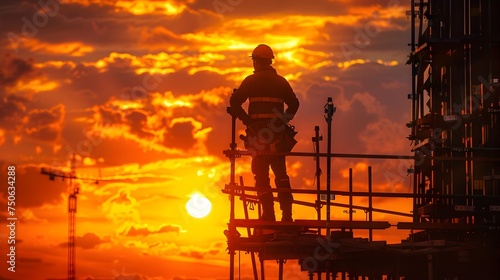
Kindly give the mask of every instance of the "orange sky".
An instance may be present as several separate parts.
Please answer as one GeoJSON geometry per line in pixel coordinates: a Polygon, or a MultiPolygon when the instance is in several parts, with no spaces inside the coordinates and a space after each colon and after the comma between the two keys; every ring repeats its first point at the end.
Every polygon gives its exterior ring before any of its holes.
{"type": "MultiPolygon", "coordinates": [[[[227,279],[229,274],[224,230],[229,219],[229,199],[220,191],[228,181],[229,163],[222,153],[230,143],[230,119],[226,112],[229,95],[252,70],[248,56],[258,43],[268,43],[276,52],[275,68],[290,81],[302,105],[293,122],[299,132],[295,151],[313,152],[314,126],[319,125],[324,138],[321,150],[326,151],[326,124],[322,111],[328,97],[332,97],[337,109],[333,122],[333,152],[345,153],[410,154],[405,123],[409,121],[410,67],[406,65],[410,33],[405,11],[409,9],[407,1],[343,0],[240,1],[160,0],[151,1],[51,0],[32,1],[2,0],[0,8],[0,177],[3,186],[0,190],[1,220],[6,221],[6,166],[16,165],[17,268],[15,273],[8,272],[5,260],[1,264],[0,279],[65,279],[67,269],[67,181],[51,181],[39,172],[41,167],[68,170],[71,154],[77,154],[77,176],[102,179],[97,185],[90,181],[79,181],[77,224],[77,275],[79,279],[150,280],[227,279]],[[197,219],[187,215],[185,204],[193,193],[201,193],[212,201],[212,211],[207,218],[197,219]]],[[[410,192],[410,176],[405,176],[411,161],[365,161],[354,159],[335,159],[332,168],[333,189],[347,190],[347,168],[354,168],[355,190],[366,191],[367,165],[373,166],[375,191],[410,192]]],[[[288,162],[293,188],[314,189],[314,159],[289,157],[288,162]]],[[[411,207],[409,199],[389,200],[375,200],[374,206],[409,213],[411,207]]],[[[409,233],[390,230],[375,233],[375,239],[396,242],[409,233]]],[[[238,161],[237,173],[250,185],[249,158],[238,161]]],[[[292,259],[285,267],[285,273],[298,279],[307,279],[292,259]]],[[[316,218],[310,209],[295,207],[295,219],[316,218]]],[[[6,260],[7,230],[0,231],[2,256],[6,260]]],[[[242,276],[250,276],[248,255],[242,254],[242,276]]],[[[403,218],[375,213],[374,218],[395,223],[403,218]]],[[[332,214],[335,219],[348,219],[343,209],[333,208],[332,214]]],[[[365,214],[359,210],[353,217],[364,221],[365,214]]],[[[270,263],[268,271],[275,273],[276,265],[270,263]]],[[[314,197],[296,196],[301,199],[313,201],[314,197]]],[[[366,205],[366,200],[358,199],[357,204],[366,205]]],[[[346,198],[338,197],[338,202],[347,202],[346,198]]],[[[355,235],[366,236],[366,232],[360,231],[355,235]]]]}

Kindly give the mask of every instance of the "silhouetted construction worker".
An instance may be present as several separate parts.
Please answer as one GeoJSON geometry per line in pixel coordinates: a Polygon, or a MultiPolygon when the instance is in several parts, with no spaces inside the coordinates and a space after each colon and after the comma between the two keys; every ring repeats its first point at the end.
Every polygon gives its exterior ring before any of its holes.
{"type": "MultiPolygon", "coordinates": [[[[248,150],[252,150],[256,152],[252,158],[252,170],[255,180],[255,186],[261,188],[270,188],[269,167],[273,170],[275,177],[275,184],[278,189],[291,189],[290,182],[287,174],[285,156],[258,155],[257,152],[266,151],[288,152],[292,149],[286,142],[285,129],[298,110],[299,102],[288,81],[283,77],[277,74],[276,70],[271,66],[274,54],[271,48],[264,44],[260,44],[253,51],[251,56],[255,72],[244,79],[240,86],[229,99],[233,114],[247,126],[246,146],[248,150]],[[248,98],[248,114],[241,106],[248,98]],[[286,111],[284,104],[288,105],[286,111]]],[[[273,192],[258,192],[263,211],[260,220],[275,220],[273,197],[273,192]]],[[[282,214],[282,221],[292,221],[292,211],[293,195],[289,192],[278,192],[278,197],[282,214]]]]}

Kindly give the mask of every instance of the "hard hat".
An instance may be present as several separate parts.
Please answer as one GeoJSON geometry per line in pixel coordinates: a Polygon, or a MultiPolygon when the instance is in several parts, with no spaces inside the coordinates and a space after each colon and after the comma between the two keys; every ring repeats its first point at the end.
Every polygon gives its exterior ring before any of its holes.
{"type": "Polygon", "coordinates": [[[251,57],[254,58],[263,58],[274,59],[274,55],[272,49],[267,45],[263,44],[259,44],[253,51],[251,57]]]}

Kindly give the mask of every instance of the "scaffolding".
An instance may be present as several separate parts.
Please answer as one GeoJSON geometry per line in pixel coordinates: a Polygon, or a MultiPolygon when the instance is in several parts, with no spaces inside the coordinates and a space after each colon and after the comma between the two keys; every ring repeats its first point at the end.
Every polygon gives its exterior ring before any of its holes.
{"type": "MultiPolygon", "coordinates": [[[[494,160],[500,158],[500,107],[498,90],[500,74],[500,2],[489,0],[463,0],[459,1],[441,0],[412,1],[412,49],[409,62],[412,67],[412,92],[409,98],[412,104],[412,119],[408,126],[412,130],[409,138],[414,144],[412,149],[422,160],[415,170],[414,193],[419,194],[431,193],[455,195],[476,195],[483,196],[500,195],[500,163],[496,162],[488,162],[480,159],[494,160]],[[435,159],[439,158],[465,158],[459,161],[451,161],[435,159]]],[[[443,200],[416,198],[414,204],[415,221],[448,222],[454,218],[466,223],[481,223],[498,225],[499,213],[497,208],[498,202],[486,199],[476,199],[465,197],[450,197],[443,200]]]]}
{"type": "MultiPolygon", "coordinates": [[[[486,197],[479,195],[377,192],[372,191],[372,168],[368,167],[367,192],[353,191],[352,167],[349,171],[349,191],[332,190],[331,188],[321,189],[321,175],[320,158],[365,158],[386,160],[391,159],[416,159],[416,156],[396,155],[320,153],[318,142],[322,140],[317,125],[313,139],[316,153],[299,152],[283,153],[260,152],[263,155],[281,155],[305,157],[316,157],[316,189],[270,190],[275,193],[287,191],[298,194],[316,195],[315,202],[294,200],[295,205],[307,206],[316,209],[317,215],[316,219],[285,222],[264,221],[249,218],[249,209],[260,208],[257,192],[260,188],[245,186],[241,176],[237,184],[236,175],[236,160],[244,156],[250,156],[256,152],[236,149],[236,119],[232,117],[232,141],[229,149],[223,152],[230,160],[230,182],[222,191],[229,195],[231,208],[228,229],[224,232],[227,238],[230,261],[230,279],[235,279],[236,251],[250,253],[254,279],[266,279],[264,262],[271,260],[278,262],[278,279],[284,279],[283,265],[288,260],[298,260],[301,270],[308,274],[309,279],[360,279],[447,279],[441,277],[457,275],[465,277],[460,279],[497,279],[484,277],[484,275],[500,275],[498,269],[493,263],[500,261],[499,226],[465,223],[443,223],[416,221],[391,224],[387,221],[373,221],[372,213],[377,212],[412,218],[414,214],[373,207],[373,198],[412,198],[416,200],[474,199],[481,200],[486,197]],[[389,244],[385,241],[373,241],[373,230],[388,230],[391,226],[413,233],[399,244],[389,244]],[[350,220],[321,219],[321,210],[324,206],[328,217],[330,207],[345,208],[350,220]],[[354,221],[352,213],[356,210],[363,210],[367,215],[367,221],[354,221]],[[353,197],[367,197],[369,206],[353,205],[353,197]],[[240,199],[244,214],[244,218],[236,218],[236,198],[240,199]],[[368,230],[368,238],[354,237],[354,230],[368,230]],[[349,204],[332,202],[336,196],[348,196],[349,204]],[[484,272],[479,274],[481,278],[470,278],[475,268],[479,268],[484,272]],[[463,271],[448,272],[461,263],[463,271]],[[432,234],[428,239],[421,238],[421,233],[432,234]],[[246,232],[246,237],[240,234],[241,228],[246,232]],[[259,265],[256,259],[257,254],[259,259],[259,265]]],[[[490,196],[486,198],[500,202],[500,196],[490,196]]],[[[327,168],[327,180],[331,180],[329,174],[331,170],[327,168]]],[[[500,160],[483,158],[487,162],[500,160]]],[[[331,125],[331,118],[326,117],[327,121],[331,125]]],[[[450,157],[447,161],[456,161],[450,157]]]]}
{"type": "Polygon", "coordinates": [[[411,103],[411,119],[406,126],[412,131],[408,137],[412,144],[412,155],[380,155],[331,153],[331,124],[335,109],[330,97],[325,106],[325,119],[328,125],[327,152],[321,153],[318,142],[323,140],[316,125],[312,139],[316,152],[266,153],[300,157],[314,157],[316,161],[316,189],[292,189],[287,191],[315,196],[315,201],[294,201],[295,205],[309,206],[317,210],[314,219],[289,222],[274,222],[249,219],[248,208],[259,206],[258,188],[246,186],[241,178],[238,183],[235,171],[236,160],[243,156],[250,156],[255,153],[236,149],[236,120],[232,117],[232,138],[230,149],[223,151],[230,161],[230,181],[222,191],[229,195],[231,208],[228,228],[225,232],[230,259],[230,280],[235,279],[235,252],[250,252],[254,279],[265,279],[264,261],[271,260],[277,261],[279,279],[284,279],[283,266],[287,260],[298,260],[301,269],[310,279],[435,280],[455,279],[459,280],[500,279],[500,173],[500,0],[412,0],[410,9],[407,13],[411,21],[411,51],[408,62],[411,66],[412,90],[408,97],[411,103]],[[413,161],[411,193],[374,192],[372,188],[372,169],[368,168],[367,192],[352,191],[352,168],[349,173],[349,192],[331,189],[331,158],[347,158],[413,161]],[[408,213],[374,207],[372,199],[377,197],[412,199],[412,212],[408,213]],[[373,231],[383,231],[393,227],[408,233],[408,238],[396,244],[373,240],[373,231]],[[395,223],[372,220],[374,211],[412,219],[395,223]],[[349,220],[333,220],[330,215],[331,207],[343,207],[349,216],[349,220]],[[326,187],[322,189],[320,158],[326,158],[326,187]],[[366,221],[353,221],[353,211],[360,209],[368,215],[366,221]],[[245,218],[235,218],[236,197],[241,201],[245,218]],[[353,205],[353,197],[366,197],[368,206],[353,205]],[[368,230],[368,238],[360,238],[355,235],[359,229],[368,230]],[[334,202],[336,196],[347,196],[349,204],[334,202]],[[238,230],[246,230],[246,236],[242,236],[238,230]],[[322,217],[322,208],[327,217],[322,217]]]}

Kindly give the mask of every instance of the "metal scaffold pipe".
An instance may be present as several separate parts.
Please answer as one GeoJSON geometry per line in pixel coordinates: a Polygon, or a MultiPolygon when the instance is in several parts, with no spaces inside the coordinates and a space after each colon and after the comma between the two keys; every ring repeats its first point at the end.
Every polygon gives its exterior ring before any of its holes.
{"type": "Polygon", "coordinates": [[[334,113],[336,109],[333,104],[332,98],[328,96],[327,103],[325,106],[325,119],[327,123],[328,130],[327,141],[327,157],[326,155],[327,163],[327,180],[326,185],[327,195],[326,202],[327,200],[326,209],[326,216],[327,224],[326,233],[328,237],[330,233],[330,229],[328,225],[330,218],[330,204],[331,196],[330,198],[331,184],[331,161],[332,155],[331,157],[332,125],[332,118],[334,113]]]}
{"type": "MultiPolygon", "coordinates": [[[[312,140],[314,144],[316,154],[315,158],[316,164],[316,174],[317,194],[316,199],[315,206],[317,213],[317,219],[321,221],[321,210],[322,206],[321,201],[321,193],[320,195],[321,187],[321,174],[322,174],[320,161],[321,157],[319,156],[320,152],[320,147],[319,142],[323,140],[322,136],[320,136],[319,131],[320,130],[319,126],[315,126],[315,135],[312,139],[312,140]]],[[[321,277],[321,272],[317,272],[317,280],[321,280],[322,276],[321,277]]],[[[318,228],[318,235],[321,236],[321,228],[318,228]]],[[[311,274],[311,280],[314,274],[311,274]]]]}
{"type": "Polygon", "coordinates": [[[483,162],[500,162],[500,158],[484,157],[466,157],[456,156],[452,157],[438,156],[434,156],[419,154],[415,156],[409,155],[402,155],[380,154],[362,154],[332,153],[300,152],[260,152],[241,150],[224,150],[223,153],[227,156],[232,156],[236,155],[240,156],[261,155],[267,155],[271,156],[274,155],[297,156],[314,157],[318,156],[320,157],[345,158],[372,159],[384,159],[407,160],[407,159],[414,160],[418,163],[421,162],[430,160],[451,161],[449,162],[458,161],[464,161],[471,160],[483,162]]]}
{"type": "MultiPolygon", "coordinates": [[[[326,183],[327,187],[326,210],[326,235],[328,239],[330,236],[330,222],[331,190],[331,150],[332,118],[334,113],[336,109],[333,104],[332,98],[328,96],[327,103],[325,106],[325,119],[327,123],[328,130],[327,141],[327,181],[326,183]]],[[[328,266],[327,264],[326,275],[326,279],[329,280],[330,278],[330,274],[328,270],[328,266]]]]}
{"type": "MultiPolygon", "coordinates": [[[[234,207],[235,195],[234,191],[235,183],[235,155],[230,156],[230,215],[230,220],[228,230],[228,250],[230,257],[230,275],[229,279],[234,280],[234,259],[235,251],[232,246],[229,242],[229,238],[233,235],[236,230],[233,226],[233,222],[235,218],[235,205],[234,207]]],[[[235,151],[237,146],[236,141],[236,118],[232,112],[231,107],[227,107],[227,111],[231,116],[231,140],[230,147],[231,151],[235,151]]],[[[233,89],[233,94],[235,91],[233,89]]]]}
{"type": "MultiPolygon", "coordinates": [[[[317,219],[321,221],[321,196],[320,192],[321,188],[321,173],[322,173],[320,165],[320,156],[319,158],[320,148],[319,143],[322,139],[322,136],[320,136],[319,131],[320,130],[319,126],[315,126],[315,137],[312,138],[312,140],[315,145],[316,155],[315,159],[316,163],[316,176],[317,192],[318,190],[316,201],[316,206],[315,206],[317,213],[317,219]]],[[[321,233],[320,229],[318,229],[318,235],[322,234],[321,233]]]]}
{"type": "MultiPolygon", "coordinates": [[[[363,197],[367,197],[371,195],[373,197],[400,198],[410,198],[414,197],[425,198],[455,198],[484,199],[496,199],[500,198],[500,195],[492,195],[484,196],[486,195],[463,194],[448,194],[426,193],[425,194],[419,193],[415,194],[413,193],[391,192],[354,192],[344,191],[330,190],[330,194],[344,196],[363,197]]],[[[234,186],[234,190],[240,191],[243,190],[252,191],[256,192],[266,190],[270,192],[295,193],[308,194],[316,194],[319,192],[317,190],[305,189],[271,189],[247,186],[234,186]]],[[[321,190],[320,193],[326,195],[328,191],[326,190],[321,190]]]]}

